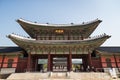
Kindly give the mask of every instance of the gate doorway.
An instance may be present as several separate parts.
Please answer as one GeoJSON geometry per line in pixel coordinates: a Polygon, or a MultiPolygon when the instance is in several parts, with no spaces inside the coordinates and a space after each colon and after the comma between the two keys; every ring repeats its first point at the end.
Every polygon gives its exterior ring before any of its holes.
{"type": "Polygon", "coordinates": [[[48,59],[38,59],[37,67],[37,71],[42,72],[46,72],[47,70],[47,65],[48,59]]]}
{"type": "Polygon", "coordinates": [[[67,71],[68,70],[67,67],[67,58],[65,56],[64,58],[54,57],[53,60],[53,71],[67,71]]]}
{"type": "Polygon", "coordinates": [[[82,58],[80,59],[72,59],[72,70],[75,72],[79,72],[84,71],[83,62],[82,58]]]}

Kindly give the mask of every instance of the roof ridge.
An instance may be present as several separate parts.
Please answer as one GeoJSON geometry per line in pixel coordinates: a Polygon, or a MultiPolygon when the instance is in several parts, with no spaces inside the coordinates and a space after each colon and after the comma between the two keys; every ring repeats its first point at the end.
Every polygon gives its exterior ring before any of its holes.
{"type": "Polygon", "coordinates": [[[93,23],[98,21],[101,22],[103,21],[98,19],[98,18],[94,20],[86,22],[82,22],[81,24],[76,24],[72,23],[68,24],[54,24],[44,23],[40,23],[34,22],[20,18],[20,19],[15,20],[19,23],[20,22],[24,22],[29,24],[38,25],[48,26],[47,25],[51,26],[49,25],[54,26],[54,25],[57,26],[55,25],[60,26],[67,26],[80,25],[85,25],[93,23]]]}

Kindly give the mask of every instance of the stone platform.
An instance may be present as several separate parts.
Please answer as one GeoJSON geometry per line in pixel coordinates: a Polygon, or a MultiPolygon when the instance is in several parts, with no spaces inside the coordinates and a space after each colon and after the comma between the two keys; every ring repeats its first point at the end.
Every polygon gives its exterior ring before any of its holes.
{"type": "MultiPolygon", "coordinates": [[[[43,73],[28,72],[24,73],[14,73],[10,75],[7,79],[1,79],[4,80],[112,80],[109,74],[107,73],[93,72],[51,72],[43,73]]],[[[120,79],[112,79],[115,80],[120,80],[120,79]]]]}

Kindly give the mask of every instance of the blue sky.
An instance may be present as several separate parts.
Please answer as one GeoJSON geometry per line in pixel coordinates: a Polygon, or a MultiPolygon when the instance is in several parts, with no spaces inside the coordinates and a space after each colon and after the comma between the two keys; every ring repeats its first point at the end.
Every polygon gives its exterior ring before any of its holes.
{"type": "Polygon", "coordinates": [[[5,36],[14,32],[15,33],[22,35],[28,36],[27,34],[15,20],[22,18],[26,20],[35,21],[39,23],[47,23],[47,22],[55,24],[69,24],[72,22],[77,24],[78,23],[87,22],[93,20],[97,18],[102,20],[103,21],[97,28],[93,33],[91,36],[99,35],[105,33],[112,36],[112,37],[105,42],[102,46],[120,46],[120,35],[119,37],[120,31],[120,0],[0,0],[0,46],[15,46],[15,44],[9,39],[5,36]]]}

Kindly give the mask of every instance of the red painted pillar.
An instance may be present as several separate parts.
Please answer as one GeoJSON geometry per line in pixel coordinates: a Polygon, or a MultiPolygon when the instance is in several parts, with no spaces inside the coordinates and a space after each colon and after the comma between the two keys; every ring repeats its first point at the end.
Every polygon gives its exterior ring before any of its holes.
{"type": "Polygon", "coordinates": [[[102,61],[102,57],[101,54],[99,58],[100,62],[100,66],[101,70],[99,71],[103,72],[104,70],[103,71],[102,61]]]}
{"type": "Polygon", "coordinates": [[[49,52],[48,57],[48,71],[51,71],[51,56],[49,52]]]}
{"type": "Polygon", "coordinates": [[[67,57],[67,71],[69,71],[69,54],[67,57]]]}
{"type": "Polygon", "coordinates": [[[37,57],[35,60],[35,71],[37,71],[38,59],[37,57]]]}
{"type": "Polygon", "coordinates": [[[1,64],[0,69],[1,72],[1,68],[2,68],[4,63],[5,55],[3,55],[1,64]]]}
{"type": "Polygon", "coordinates": [[[88,55],[88,63],[91,71],[92,65],[91,54],[89,52],[88,55]]]}
{"type": "Polygon", "coordinates": [[[2,68],[4,63],[5,55],[3,55],[2,59],[1,68],[2,68]]]}
{"type": "Polygon", "coordinates": [[[51,62],[50,63],[50,71],[53,71],[53,58],[51,54],[50,56],[51,61],[50,59],[51,62]]]}
{"type": "Polygon", "coordinates": [[[87,59],[88,59],[87,55],[84,55],[82,59],[83,61],[84,72],[85,70],[86,72],[87,64],[87,59]]]}
{"type": "Polygon", "coordinates": [[[27,67],[27,71],[31,71],[31,54],[29,52],[28,57],[27,67]]]}
{"type": "Polygon", "coordinates": [[[116,69],[117,67],[119,72],[120,71],[118,65],[117,60],[115,54],[113,55],[114,57],[115,63],[116,65],[116,69]]]}
{"type": "Polygon", "coordinates": [[[69,59],[69,71],[72,71],[72,54],[70,52],[69,59]]]}
{"type": "Polygon", "coordinates": [[[67,63],[67,69],[68,71],[72,71],[72,55],[71,52],[68,56],[67,63]]]}

